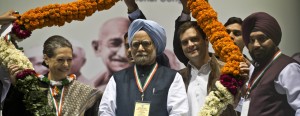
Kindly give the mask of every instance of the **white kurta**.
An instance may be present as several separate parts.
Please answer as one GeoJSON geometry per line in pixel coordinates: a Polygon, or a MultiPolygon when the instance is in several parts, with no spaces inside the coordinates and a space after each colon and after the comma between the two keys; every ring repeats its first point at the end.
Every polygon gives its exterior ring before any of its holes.
{"type": "Polygon", "coordinates": [[[209,75],[211,71],[211,68],[208,61],[208,63],[203,65],[199,70],[192,65],[190,63],[191,67],[191,76],[192,76],[190,81],[189,84],[187,93],[188,95],[189,109],[188,116],[198,116],[199,112],[201,108],[204,104],[205,102],[205,98],[207,95],[207,87],[208,83],[209,75]]]}

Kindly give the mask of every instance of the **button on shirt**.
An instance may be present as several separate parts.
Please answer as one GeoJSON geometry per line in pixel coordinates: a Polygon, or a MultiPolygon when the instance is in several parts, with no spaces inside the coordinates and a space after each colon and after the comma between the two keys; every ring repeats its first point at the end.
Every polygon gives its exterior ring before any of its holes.
{"type": "Polygon", "coordinates": [[[191,79],[188,87],[188,91],[187,93],[189,105],[189,110],[188,115],[191,116],[198,116],[200,109],[204,104],[205,100],[205,98],[207,95],[207,87],[208,83],[209,75],[211,71],[211,68],[209,63],[210,61],[209,62],[203,65],[199,70],[194,66],[193,65],[189,63],[189,65],[191,65],[191,79]]]}

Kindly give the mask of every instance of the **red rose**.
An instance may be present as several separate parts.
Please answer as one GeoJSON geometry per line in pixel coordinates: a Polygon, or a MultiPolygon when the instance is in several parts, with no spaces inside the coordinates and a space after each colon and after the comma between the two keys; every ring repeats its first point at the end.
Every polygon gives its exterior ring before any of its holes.
{"type": "Polygon", "coordinates": [[[24,39],[30,36],[32,32],[28,30],[26,30],[24,26],[22,27],[23,26],[16,24],[18,23],[13,23],[12,31],[14,35],[15,34],[19,39],[24,39]]]}
{"type": "Polygon", "coordinates": [[[227,88],[230,92],[231,93],[234,95],[236,95],[237,91],[238,86],[237,88],[238,84],[239,85],[235,78],[233,76],[225,74],[224,74],[220,76],[220,81],[223,86],[227,88]]]}
{"type": "Polygon", "coordinates": [[[34,70],[30,69],[26,69],[21,72],[17,73],[16,78],[17,79],[24,79],[26,76],[31,75],[35,75],[36,73],[34,70]]]}

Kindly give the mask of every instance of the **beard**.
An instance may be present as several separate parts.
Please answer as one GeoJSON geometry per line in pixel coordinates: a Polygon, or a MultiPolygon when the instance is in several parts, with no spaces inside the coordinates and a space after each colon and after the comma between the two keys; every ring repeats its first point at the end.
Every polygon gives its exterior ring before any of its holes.
{"type": "Polygon", "coordinates": [[[135,60],[134,58],[134,62],[139,65],[147,65],[150,60],[150,58],[146,56],[139,56],[138,58],[137,56],[135,60]]]}
{"type": "Polygon", "coordinates": [[[257,62],[259,64],[264,64],[269,62],[277,52],[279,49],[275,46],[273,46],[269,48],[264,50],[256,49],[258,50],[254,50],[250,52],[249,52],[251,57],[253,58],[254,62],[257,62]]]}
{"type": "Polygon", "coordinates": [[[133,56],[135,64],[140,65],[149,65],[153,63],[154,61],[155,63],[156,53],[155,52],[148,54],[150,53],[141,52],[143,53],[137,53],[135,56],[134,58],[133,56]]]}

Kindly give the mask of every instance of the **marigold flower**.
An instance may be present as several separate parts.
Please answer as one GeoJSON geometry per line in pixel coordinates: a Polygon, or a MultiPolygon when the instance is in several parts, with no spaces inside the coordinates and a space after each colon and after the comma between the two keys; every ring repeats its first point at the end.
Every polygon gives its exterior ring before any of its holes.
{"type": "MultiPolygon", "coordinates": [[[[241,86],[243,82],[237,80],[239,77],[239,62],[243,61],[242,53],[240,52],[238,47],[234,44],[230,37],[227,33],[225,28],[222,23],[217,20],[217,13],[213,9],[208,3],[207,1],[203,0],[188,0],[187,3],[192,12],[192,16],[196,19],[198,24],[203,30],[209,39],[213,46],[212,46],[215,51],[216,55],[218,55],[222,60],[226,62],[225,66],[220,70],[223,75],[220,80],[223,85],[234,95],[237,93],[237,89],[240,84],[241,86]]],[[[206,100],[204,107],[199,114],[204,115],[218,115],[227,104],[233,102],[233,97],[227,97],[231,99],[229,99],[223,103],[219,99],[223,97],[217,94],[224,91],[224,95],[228,95],[225,90],[219,89],[218,91],[214,91],[210,93],[208,97],[211,99],[206,100]],[[220,103],[222,105],[216,105],[220,103]]],[[[223,87],[218,85],[221,89],[223,87]]]]}
{"type": "Polygon", "coordinates": [[[27,30],[31,30],[31,31],[36,29],[46,27],[46,26],[50,27],[55,25],[59,26],[63,26],[66,22],[70,23],[73,20],[79,20],[81,21],[85,19],[85,17],[90,16],[98,10],[99,11],[110,8],[119,0],[98,0],[98,2],[94,1],[86,0],[80,0],[65,4],[50,4],[42,7],[38,7],[33,9],[31,9],[21,15],[17,14],[15,14],[17,18],[16,23],[16,24],[20,25],[24,25],[24,26],[27,30]],[[62,17],[62,16],[66,16],[67,17],[62,17]]]}

